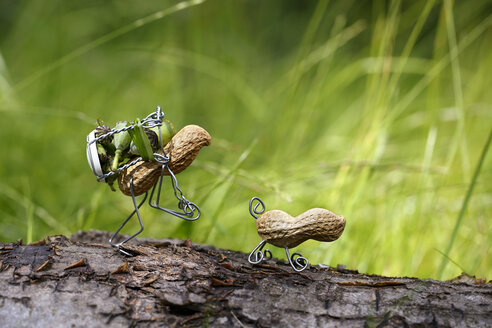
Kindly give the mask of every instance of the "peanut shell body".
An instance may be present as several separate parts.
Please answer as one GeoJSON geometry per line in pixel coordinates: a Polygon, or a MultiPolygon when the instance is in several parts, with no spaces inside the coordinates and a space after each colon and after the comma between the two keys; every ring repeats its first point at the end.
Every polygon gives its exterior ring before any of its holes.
{"type": "Polygon", "coordinates": [[[294,217],[283,211],[279,210],[274,210],[268,211],[261,215],[256,221],[258,233],[262,239],[275,246],[292,248],[297,246],[306,240],[311,239],[319,241],[330,242],[338,239],[344,230],[346,222],[344,216],[339,216],[326,209],[314,208],[294,217]]]}
{"type": "MultiPolygon", "coordinates": [[[[194,160],[202,147],[210,145],[211,141],[211,135],[204,129],[197,125],[189,125],[184,127],[174,135],[170,142],[164,147],[164,151],[170,158],[168,166],[174,174],[178,174],[187,168],[194,160]]],[[[133,176],[133,190],[135,196],[143,194],[154,186],[161,174],[162,170],[161,164],[155,161],[141,161],[121,172],[118,177],[118,185],[123,194],[131,196],[130,185],[130,181],[133,176]]],[[[170,175],[166,169],[163,175],[170,175]]]]}

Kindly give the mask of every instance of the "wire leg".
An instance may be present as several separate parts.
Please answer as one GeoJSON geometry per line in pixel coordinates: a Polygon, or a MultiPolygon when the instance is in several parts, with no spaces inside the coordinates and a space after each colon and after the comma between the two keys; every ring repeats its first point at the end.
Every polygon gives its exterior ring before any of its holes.
{"type": "Polygon", "coordinates": [[[248,258],[248,262],[252,264],[257,264],[264,260],[266,261],[272,257],[270,250],[266,249],[267,250],[263,251],[262,250],[267,242],[263,239],[254,249],[250,254],[248,258]],[[255,257],[254,261],[252,258],[253,254],[255,257]]]}
{"type": "Polygon", "coordinates": [[[111,246],[119,248],[119,251],[124,254],[128,256],[132,256],[133,255],[121,249],[120,248],[121,245],[132,239],[143,231],[144,229],[140,214],[139,209],[143,204],[146,200],[148,193],[146,193],[143,200],[137,206],[136,199],[134,195],[133,186],[133,176],[130,181],[130,189],[133,203],[135,208],[132,212],[124,221],[120,226],[114,233],[109,240],[111,246]],[[140,224],[140,228],[137,232],[118,243],[113,243],[113,240],[132,217],[136,213],[140,224]]]}
{"type": "Polygon", "coordinates": [[[162,164],[162,170],[161,175],[159,179],[159,183],[154,185],[151,192],[149,200],[149,206],[186,220],[191,221],[197,220],[201,214],[200,208],[195,204],[187,200],[184,196],[180,188],[179,188],[177,180],[173,172],[168,168],[166,164],[162,164]],[[170,174],[175,196],[179,201],[178,206],[182,211],[177,211],[160,206],[160,200],[163,178],[164,180],[164,173],[166,169],[170,174]],[[153,198],[156,189],[157,187],[157,195],[154,203],[152,202],[153,198]]]}
{"type": "Polygon", "coordinates": [[[292,267],[296,272],[300,272],[307,268],[308,264],[309,264],[308,260],[299,253],[294,253],[290,256],[288,247],[285,247],[286,254],[290,264],[292,267]],[[296,259],[296,255],[298,256],[296,259]]]}

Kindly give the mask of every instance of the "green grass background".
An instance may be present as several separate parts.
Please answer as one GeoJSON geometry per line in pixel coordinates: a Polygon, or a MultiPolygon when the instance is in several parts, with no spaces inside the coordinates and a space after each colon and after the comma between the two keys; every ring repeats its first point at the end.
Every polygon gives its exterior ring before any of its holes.
{"type": "MultiPolygon", "coordinates": [[[[193,123],[205,127],[214,138],[211,146],[203,150],[193,165],[177,177],[186,197],[201,206],[203,216],[193,224],[143,206],[142,212],[145,229],[142,235],[156,238],[177,237],[249,253],[260,240],[247,207],[251,197],[260,196],[269,210],[278,208],[296,215],[312,207],[325,207],[348,219],[343,237],[333,243],[307,242],[295,248],[313,263],[343,264],[363,272],[447,279],[464,272],[492,279],[492,154],[483,157],[492,126],[492,3],[488,1],[275,1],[217,0],[182,2],[166,1],[0,1],[0,241],[36,240],[52,234],[69,234],[81,229],[115,230],[133,207],[130,198],[96,181],[86,161],[85,138],[100,117],[112,126],[118,120],[143,117],[160,105],[177,128],[193,123]]],[[[172,208],[177,205],[167,184],[164,204],[172,208]]],[[[271,246],[274,256],[285,258],[283,250],[271,246]]],[[[134,221],[124,232],[136,231],[138,225],[134,221]]]]}

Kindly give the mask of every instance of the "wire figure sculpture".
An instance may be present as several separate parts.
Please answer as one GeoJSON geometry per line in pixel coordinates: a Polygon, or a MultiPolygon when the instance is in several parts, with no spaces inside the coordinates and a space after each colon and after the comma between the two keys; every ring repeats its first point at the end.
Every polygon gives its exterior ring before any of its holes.
{"type": "MultiPolygon", "coordinates": [[[[148,205],[152,207],[188,221],[195,221],[200,217],[201,213],[200,209],[197,205],[185,198],[183,192],[180,188],[176,177],[169,166],[170,158],[164,149],[161,129],[165,115],[161,109],[158,105],[156,111],[149,114],[146,118],[141,121],[142,127],[147,128],[158,127],[159,144],[160,151],[153,154],[155,160],[161,167],[161,174],[157,183],[154,184],[150,193],[150,198],[147,190],[142,200],[137,204],[134,188],[133,175],[130,179],[130,191],[134,209],[118,228],[112,235],[109,240],[110,245],[119,249],[120,252],[128,256],[133,255],[119,247],[134,238],[144,230],[144,227],[139,209],[149,197],[148,205]],[[170,175],[175,197],[178,201],[178,206],[179,210],[168,209],[160,205],[161,193],[165,171],[170,175]],[[128,237],[119,242],[115,242],[115,239],[121,230],[135,214],[140,224],[140,229],[128,237]]],[[[89,164],[93,172],[97,177],[97,181],[106,183],[108,178],[113,178],[125,170],[142,161],[142,157],[138,157],[126,164],[119,167],[114,171],[103,173],[102,168],[98,154],[96,143],[102,139],[109,138],[118,133],[130,130],[134,128],[135,124],[131,124],[123,128],[117,129],[112,129],[108,132],[100,135],[96,137],[96,130],[92,131],[86,138],[87,144],[86,151],[89,164]]]]}

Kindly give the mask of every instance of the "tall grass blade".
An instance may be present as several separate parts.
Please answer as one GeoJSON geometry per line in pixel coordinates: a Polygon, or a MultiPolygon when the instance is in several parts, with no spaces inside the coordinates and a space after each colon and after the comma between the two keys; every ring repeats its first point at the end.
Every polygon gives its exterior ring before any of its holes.
{"type": "Polygon", "coordinates": [[[460,148],[465,178],[469,180],[469,157],[466,143],[465,122],[465,114],[463,98],[462,82],[459,62],[458,49],[456,37],[456,33],[453,14],[453,1],[449,0],[445,0],[444,3],[445,19],[451,59],[451,70],[453,78],[453,88],[455,100],[457,116],[457,128],[455,131],[454,140],[448,160],[448,166],[450,166],[453,161],[457,151],[458,147],[460,148]]]}
{"type": "Polygon", "coordinates": [[[9,198],[19,205],[26,208],[31,207],[36,215],[48,226],[54,230],[61,233],[65,234],[69,234],[70,230],[64,223],[57,220],[43,207],[34,203],[31,198],[30,198],[18,191],[5,184],[0,183],[0,195],[4,194],[4,196],[9,198]]]}
{"type": "Polygon", "coordinates": [[[453,246],[460,228],[470,199],[472,194],[480,172],[482,165],[485,160],[486,155],[492,140],[492,128],[491,130],[486,143],[482,151],[481,155],[474,172],[473,177],[470,183],[464,199],[457,219],[455,223],[453,231],[450,238],[449,243],[444,253],[444,257],[442,260],[438,275],[438,279],[442,279],[441,278],[448,262],[449,254],[453,246]]]}
{"type": "Polygon", "coordinates": [[[457,51],[447,55],[438,61],[418,83],[407,93],[399,101],[385,119],[385,123],[389,124],[408,108],[408,107],[425,89],[444,69],[453,59],[463,51],[489,28],[492,24],[492,15],[486,18],[471,31],[463,37],[457,46],[458,50],[457,51]]]}
{"type": "Polygon", "coordinates": [[[180,2],[169,8],[158,11],[115,30],[71,52],[52,63],[47,65],[42,69],[34,73],[14,86],[14,90],[18,91],[23,89],[57,68],[90,51],[97,47],[110,41],[120,36],[153,22],[161,19],[172,14],[196,5],[199,5],[207,0],[191,0],[180,2]]]}

